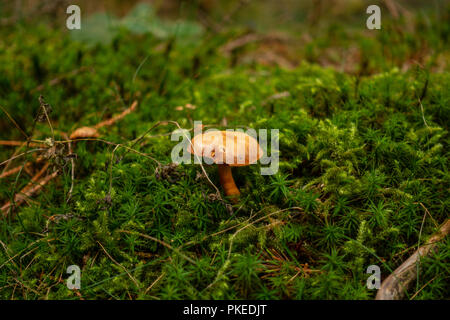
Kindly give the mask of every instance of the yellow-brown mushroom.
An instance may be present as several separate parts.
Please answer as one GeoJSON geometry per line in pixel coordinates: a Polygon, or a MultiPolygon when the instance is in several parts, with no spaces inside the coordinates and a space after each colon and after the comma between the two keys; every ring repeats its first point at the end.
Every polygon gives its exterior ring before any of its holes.
{"type": "Polygon", "coordinates": [[[189,152],[203,158],[207,158],[214,163],[218,165],[218,169],[220,181],[226,195],[230,197],[233,202],[236,202],[240,194],[240,192],[234,181],[232,174],[231,167],[246,166],[257,162],[263,154],[263,151],[255,138],[242,132],[226,131],[210,131],[197,135],[192,139],[192,143],[188,148],[189,152]]]}

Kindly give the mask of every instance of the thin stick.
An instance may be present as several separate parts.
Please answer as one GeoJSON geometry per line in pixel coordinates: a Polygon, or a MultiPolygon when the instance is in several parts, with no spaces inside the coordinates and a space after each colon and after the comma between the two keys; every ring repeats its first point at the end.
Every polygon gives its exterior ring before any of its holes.
{"type": "MultiPolygon", "coordinates": [[[[25,201],[27,197],[31,197],[31,196],[39,191],[46,184],[52,179],[56,177],[58,173],[58,171],[56,171],[51,174],[41,179],[37,184],[32,187],[28,185],[19,193],[15,195],[14,201],[16,206],[21,204],[25,201]]],[[[9,201],[0,209],[3,213],[5,217],[9,212],[11,207],[12,206],[10,201],[9,201]]]]}
{"type": "Polygon", "coordinates": [[[0,104],[0,109],[5,113],[10,120],[15,126],[24,136],[27,139],[29,139],[29,137],[24,131],[11,116],[0,104]]]}
{"type": "MultiPolygon", "coordinates": [[[[68,192],[66,203],[68,203],[71,198],[74,186],[75,165],[75,163],[73,157],[71,157],[71,186],[68,192]]],[[[69,154],[72,154],[72,148],[70,140],[68,143],[69,154]]],[[[69,140],[69,138],[67,134],[65,133],[63,133],[64,138],[67,140],[69,140]]]]}
{"type": "MultiPolygon", "coordinates": [[[[105,143],[118,146],[125,148],[129,151],[148,157],[156,162],[161,166],[160,162],[148,155],[141,153],[133,148],[136,144],[144,138],[150,131],[159,126],[162,125],[174,124],[181,130],[182,130],[181,126],[175,121],[167,120],[169,121],[159,121],[138,138],[134,140],[132,146],[128,147],[124,145],[111,142],[106,140],[94,138],[76,139],[64,141],[55,141],[55,143],[67,143],[70,141],[84,141],[82,140],[89,141],[87,140],[105,142],[105,143]]],[[[213,186],[215,190],[219,200],[223,201],[222,196],[221,198],[220,192],[216,185],[212,182],[207,173],[198,155],[194,154],[199,163],[204,174],[209,183],[213,186]]],[[[193,148],[193,145],[190,138],[185,135],[185,137],[193,148]]],[[[119,161],[122,160],[126,153],[119,158],[119,161]]]]}
{"type": "Polygon", "coordinates": [[[424,203],[419,202],[421,203],[419,203],[426,212],[429,215],[436,227],[438,227],[438,224],[429,211],[423,204],[424,203]]]}
{"type": "MultiPolygon", "coordinates": [[[[11,156],[12,157],[18,154],[23,147],[26,146],[26,142],[22,142],[24,143],[17,148],[15,150],[11,156]]],[[[6,172],[8,169],[10,164],[11,164],[10,162],[8,163],[3,167],[2,174],[6,172]]]]}
{"type": "Polygon", "coordinates": [[[0,269],[8,263],[12,261],[24,251],[33,245],[41,241],[47,240],[46,241],[48,242],[56,240],[57,239],[48,239],[42,238],[33,242],[28,245],[27,246],[27,247],[23,249],[12,257],[11,257],[1,265],[0,264],[0,269]]]}
{"type": "Polygon", "coordinates": [[[110,126],[135,110],[137,106],[138,102],[136,99],[129,108],[128,108],[118,115],[113,117],[113,118],[103,121],[94,126],[94,128],[98,129],[105,126],[110,126]]]}
{"type": "Polygon", "coordinates": [[[417,274],[416,264],[418,263],[419,257],[423,257],[434,251],[438,242],[445,238],[450,232],[450,219],[447,219],[445,223],[441,227],[438,232],[429,239],[426,244],[422,246],[404,262],[390,275],[384,280],[376,296],[376,300],[398,300],[403,298],[405,292],[412,283],[417,274]]]}
{"type": "Polygon", "coordinates": [[[437,278],[437,276],[434,277],[430,280],[415,293],[410,299],[411,300],[413,300],[424,288],[437,278]]]}
{"type": "MultiPolygon", "coordinates": [[[[27,142],[21,141],[4,140],[0,140],[0,145],[7,146],[21,146],[27,142]]],[[[43,144],[30,142],[29,145],[31,147],[45,147],[45,145],[43,144]]]]}
{"type": "Polygon", "coordinates": [[[182,257],[188,261],[194,264],[196,264],[196,262],[192,259],[187,256],[181,252],[176,248],[173,247],[167,243],[161,240],[151,236],[137,232],[133,232],[126,230],[118,230],[118,232],[138,235],[145,238],[156,242],[168,248],[169,249],[174,251],[182,257]]]}
{"type": "Polygon", "coordinates": [[[127,150],[140,155],[148,158],[156,162],[160,165],[160,162],[147,154],[143,153],[119,143],[115,143],[110,141],[98,138],[82,138],[78,139],[72,139],[59,141],[55,141],[55,143],[60,143],[60,144],[73,142],[80,141],[93,141],[102,142],[106,144],[117,146],[127,149],[127,150]]]}
{"type": "Polygon", "coordinates": [[[148,294],[146,293],[151,290],[154,285],[161,279],[162,279],[163,275],[164,277],[166,273],[164,271],[145,291],[144,294],[148,294]]]}
{"type": "Polygon", "coordinates": [[[129,272],[126,268],[115,260],[105,249],[102,244],[98,241],[97,242],[101,247],[105,253],[115,264],[119,266],[127,273],[130,278],[135,284],[138,288],[140,287],[137,281],[129,272]]]}
{"type": "Polygon", "coordinates": [[[427,128],[428,127],[429,127],[425,118],[424,113],[424,109],[420,98],[418,99],[421,110],[422,117],[423,121],[427,128]]]}
{"type": "Polygon", "coordinates": [[[108,195],[111,196],[112,186],[112,179],[113,181],[112,174],[114,162],[114,154],[117,149],[118,149],[119,145],[117,145],[114,149],[112,153],[111,154],[111,158],[109,168],[109,173],[110,179],[108,195]]]}
{"type": "MultiPolygon", "coordinates": [[[[39,97],[39,100],[41,107],[43,110],[46,117],[46,119],[51,130],[52,137],[52,141],[56,140],[55,139],[53,126],[52,125],[49,116],[47,112],[46,106],[48,106],[48,105],[44,100],[43,96],[41,94],[39,97]]],[[[30,142],[29,141],[27,146],[30,146],[30,142]]],[[[28,140],[30,140],[29,138],[28,140]]]]}
{"type": "Polygon", "coordinates": [[[45,172],[49,166],[49,163],[45,163],[44,165],[38,173],[34,176],[33,177],[29,183],[22,189],[22,192],[25,192],[30,189],[35,182],[39,179],[41,178],[41,177],[45,172]]]}
{"type": "Polygon", "coordinates": [[[7,160],[4,161],[0,163],[0,166],[8,163],[18,158],[27,154],[36,152],[48,150],[44,148],[39,148],[37,149],[33,149],[17,155],[12,157],[7,160]]]}
{"type": "MultiPolygon", "coordinates": [[[[16,173],[22,169],[22,166],[18,166],[16,167],[11,169],[4,172],[0,174],[0,179],[3,178],[7,177],[15,173],[16,173]]],[[[40,162],[45,159],[42,157],[38,157],[35,162],[38,163],[40,162]]],[[[27,163],[24,168],[25,170],[30,168],[32,165],[31,163],[27,163]]]]}

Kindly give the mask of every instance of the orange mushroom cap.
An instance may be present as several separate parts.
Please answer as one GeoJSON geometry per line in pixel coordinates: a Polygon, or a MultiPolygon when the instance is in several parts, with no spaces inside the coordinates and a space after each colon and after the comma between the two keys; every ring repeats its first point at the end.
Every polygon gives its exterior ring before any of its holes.
{"type": "Polygon", "coordinates": [[[209,158],[213,160],[215,164],[226,164],[232,167],[239,166],[246,166],[256,162],[263,156],[263,151],[255,138],[242,132],[228,131],[220,131],[211,131],[196,135],[192,140],[192,144],[189,145],[188,150],[190,153],[209,158]]]}
{"type": "Polygon", "coordinates": [[[94,138],[99,137],[99,134],[96,128],[90,127],[81,127],[72,132],[69,138],[72,140],[86,138],[94,138]]]}

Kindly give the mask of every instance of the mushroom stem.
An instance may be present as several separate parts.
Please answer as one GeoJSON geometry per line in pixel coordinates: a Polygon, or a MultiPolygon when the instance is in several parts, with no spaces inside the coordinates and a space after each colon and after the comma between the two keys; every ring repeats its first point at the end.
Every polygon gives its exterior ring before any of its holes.
{"type": "Polygon", "coordinates": [[[227,196],[231,196],[236,199],[240,194],[240,192],[236,185],[232,175],[231,167],[229,165],[225,164],[218,164],[218,168],[220,181],[223,188],[227,196]]]}

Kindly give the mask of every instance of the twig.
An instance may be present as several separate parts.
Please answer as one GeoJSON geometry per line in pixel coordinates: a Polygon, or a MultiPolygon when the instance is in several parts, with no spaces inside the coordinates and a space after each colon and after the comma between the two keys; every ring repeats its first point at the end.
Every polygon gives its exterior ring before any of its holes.
{"type": "Polygon", "coordinates": [[[419,289],[410,299],[411,300],[413,300],[424,288],[437,278],[437,276],[435,276],[419,289]]]}
{"type": "MultiPolygon", "coordinates": [[[[71,159],[71,186],[68,192],[66,203],[68,203],[71,198],[74,186],[75,165],[75,162],[72,156],[71,159]]],[[[69,154],[72,154],[72,148],[70,140],[68,143],[69,154]]],[[[63,137],[67,140],[69,140],[68,135],[65,133],[63,133],[63,137]]]]}
{"type": "Polygon", "coordinates": [[[45,163],[43,167],[41,169],[31,180],[22,190],[21,192],[25,192],[30,189],[35,182],[39,179],[41,178],[41,177],[45,172],[49,166],[49,163],[45,163]]]}
{"type": "Polygon", "coordinates": [[[0,109],[5,113],[10,120],[15,126],[24,136],[24,137],[28,139],[29,137],[24,131],[11,116],[0,104],[0,109]]]}
{"type": "MultiPolygon", "coordinates": [[[[39,149],[29,150],[31,141],[36,125],[36,123],[40,120],[41,116],[39,112],[35,116],[30,134],[28,135],[21,129],[10,115],[4,110],[3,111],[7,114],[11,121],[13,121],[17,128],[22,131],[25,135],[27,139],[26,146],[26,152],[21,155],[23,155],[37,150],[41,151],[47,149],[39,149]]],[[[25,159],[20,170],[19,170],[14,183],[11,194],[10,203],[8,203],[3,207],[1,209],[5,215],[9,213],[9,209],[12,205],[14,208],[16,204],[15,201],[17,195],[16,192],[16,188],[18,181],[23,169],[25,168],[28,161],[29,160],[25,159]]],[[[41,94],[38,99],[41,107],[44,111],[46,118],[51,129],[52,135],[52,141],[54,141],[54,134],[53,127],[49,118],[47,111],[48,104],[44,100],[43,96],[41,94]]],[[[18,156],[14,156],[8,159],[6,163],[8,164],[18,156]]],[[[21,204],[26,199],[24,198],[19,198],[21,204]]],[[[32,188],[31,191],[34,192],[40,189],[32,188]]],[[[21,222],[23,228],[25,228],[21,222]]]]}
{"type": "Polygon", "coordinates": [[[128,108],[118,115],[113,117],[113,118],[103,121],[94,126],[97,130],[98,129],[105,126],[110,126],[114,124],[116,122],[120,120],[135,110],[137,106],[138,102],[136,99],[129,108],[128,108]]]}
{"type": "MultiPolygon", "coordinates": [[[[0,140],[0,145],[7,146],[21,146],[27,142],[21,141],[4,140],[0,140]]],[[[44,147],[45,145],[40,143],[36,143],[30,142],[29,145],[31,147],[44,147]]]]}
{"type": "MultiPolygon", "coordinates": [[[[178,122],[170,120],[166,120],[168,121],[160,121],[155,124],[150,128],[142,135],[138,138],[134,140],[133,144],[131,145],[130,150],[131,151],[133,147],[143,139],[145,138],[148,133],[157,127],[161,125],[165,125],[172,124],[176,125],[181,131],[182,129],[178,122]]],[[[209,183],[213,186],[215,190],[219,200],[223,202],[223,200],[220,194],[220,192],[218,188],[211,180],[206,172],[202,163],[202,162],[197,154],[194,154],[200,165],[201,169],[209,183]]],[[[191,141],[191,140],[188,136],[184,135],[184,136],[189,142],[192,147],[194,147],[194,146],[191,141]]],[[[118,160],[121,161],[125,155],[121,155],[123,156],[118,160]]]]}
{"type": "MultiPolygon", "coordinates": [[[[3,172],[3,173],[0,174],[0,179],[3,178],[7,177],[15,173],[19,172],[22,168],[22,166],[18,166],[16,167],[11,169],[3,172]]],[[[43,157],[39,157],[34,161],[37,163],[41,162],[41,161],[45,159],[43,157]]],[[[27,163],[24,168],[25,170],[30,168],[32,164],[31,163],[27,163]]]]}
{"type": "Polygon", "coordinates": [[[102,244],[98,241],[97,242],[101,247],[105,253],[115,264],[119,266],[127,273],[130,278],[135,284],[138,288],[140,287],[137,281],[129,272],[126,268],[115,260],[105,249],[102,244]]]}
{"type": "Polygon", "coordinates": [[[428,215],[429,215],[436,227],[438,227],[438,225],[436,221],[433,217],[429,211],[423,204],[424,203],[419,202],[421,203],[419,203],[428,215]]]}
{"type": "MultiPolygon", "coordinates": [[[[47,107],[49,107],[49,104],[46,103],[42,95],[40,95],[38,100],[39,100],[40,105],[44,112],[46,119],[51,130],[52,137],[52,141],[56,140],[55,139],[53,126],[52,125],[47,111],[47,107]]],[[[28,142],[28,146],[30,146],[30,142],[28,142]]],[[[30,140],[29,138],[28,140],[30,140]]]]}
{"type": "Polygon", "coordinates": [[[144,294],[148,294],[146,293],[151,290],[154,285],[164,276],[165,276],[166,273],[164,271],[145,291],[144,294]]]}
{"type": "MultiPolygon", "coordinates": [[[[21,282],[16,278],[12,278],[19,284],[20,284],[21,287],[32,291],[33,292],[37,295],[39,296],[41,294],[34,289],[26,285],[21,282]]],[[[27,298],[25,295],[25,299],[27,298]]]]}
{"type": "MultiPolygon", "coordinates": [[[[20,193],[16,194],[14,199],[15,205],[19,205],[23,203],[27,197],[31,197],[31,196],[39,191],[46,184],[52,179],[56,177],[58,173],[58,171],[56,171],[51,174],[43,178],[37,182],[37,184],[32,187],[29,186],[31,185],[27,185],[20,193]]],[[[9,201],[0,209],[3,213],[5,217],[9,212],[9,210],[12,206],[10,201],[9,201]]],[[[32,182],[34,182],[33,180],[32,178],[32,182]]]]}
{"type": "Polygon", "coordinates": [[[135,110],[139,101],[135,100],[130,107],[125,110],[121,113],[107,120],[105,120],[97,124],[93,127],[82,127],[78,128],[71,133],[70,135],[70,139],[75,139],[93,137],[98,137],[99,135],[97,131],[97,129],[101,128],[105,126],[110,126],[124,117],[135,110]]]}
{"type": "Polygon", "coordinates": [[[145,238],[156,242],[164,246],[169,249],[174,251],[182,257],[188,261],[194,264],[196,264],[196,262],[192,259],[187,256],[181,252],[176,248],[173,247],[167,243],[161,240],[151,236],[137,232],[133,232],[126,230],[118,230],[118,232],[138,235],[145,238]]]}
{"type": "Polygon", "coordinates": [[[13,259],[8,252],[8,250],[11,250],[5,245],[7,244],[4,244],[0,239],[0,243],[3,247],[5,252],[9,259],[10,262],[11,260],[13,264],[17,267],[17,265],[13,259]]]}
{"type": "Polygon", "coordinates": [[[119,146],[120,145],[116,145],[116,146],[113,150],[111,154],[111,158],[109,168],[109,176],[110,179],[109,188],[108,194],[110,198],[111,195],[112,189],[112,183],[113,179],[112,174],[114,163],[114,154],[118,148],[119,146]]]}
{"type": "MultiPolygon", "coordinates": [[[[55,283],[49,287],[47,292],[46,297],[48,297],[49,290],[56,285],[60,283],[65,285],[65,282],[62,277],[62,273],[59,278],[49,275],[48,276],[50,279],[56,281],[56,283],[55,283]]],[[[81,300],[85,300],[82,296],[79,290],[77,289],[73,289],[73,291],[80,299],[81,300]]]]}
{"type": "MultiPolygon", "coordinates": [[[[425,211],[421,225],[418,238],[417,247],[417,251],[420,247],[420,243],[422,235],[423,229],[425,223],[427,212],[425,211]]],[[[419,271],[420,263],[420,254],[418,258],[419,258],[418,263],[416,265],[416,272],[417,276],[416,277],[417,288],[418,290],[419,282],[419,275],[420,269],[419,271]]]]}
{"type": "Polygon", "coordinates": [[[421,110],[422,118],[426,127],[429,127],[425,118],[424,113],[424,109],[420,98],[418,99],[421,110]]]}
{"type": "Polygon", "coordinates": [[[47,240],[46,241],[48,242],[56,240],[57,239],[50,239],[42,238],[33,242],[28,245],[27,246],[27,247],[23,249],[12,257],[11,257],[1,265],[0,264],[0,269],[8,263],[12,261],[24,251],[29,248],[33,245],[41,241],[47,240]]]}
{"type": "Polygon", "coordinates": [[[147,154],[140,152],[139,151],[132,148],[119,143],[115,143],[110,141],[98,138],[83,138],[79,139],[71,139],[67,140],[55,141],[55,143],[60,143],[58,144],[67,143],[78,141],[95,141],[104,143],[110,145],[118,146],[127,149],[127,150],[140,155],[148,158],[160,164],[160,162],[147,154]]]}
{"type": "Polygon", "coordinates": [[[450,232],[450,219],[447,219],[445,223],[441,227],[438,232],[429,239],[426,244],[422,246],[402,264],[390,275],[384,280],[376,296],[376,300],[397,300],[402,299],[406,291],[416,277],[417,273],[416,265],[421,257],[423,257],[434,251],[438,242],[445,238],[450,232]]]}
{"type": "Polygon", "coordinates": [[[10,158],[0,163],[0,166],[8,163],[20,157],[30,153],[42,151],[48,150],[45,148],[36,148],[38,149],[33,149],[17,155],[10,158]]]}
{"type": "MultiPolygon", "coordinates": [[[[21,150],[22,148],[26,146],[27,142],[22,142],[24,143],[17,148],[15,150],[11,156],[12,157],[16,156],[21,150]]],[[[2,174],[6,172],[9,168],[9,165],[12,163],[10,162],[8,163],[3,167],[2,174]]]]}

